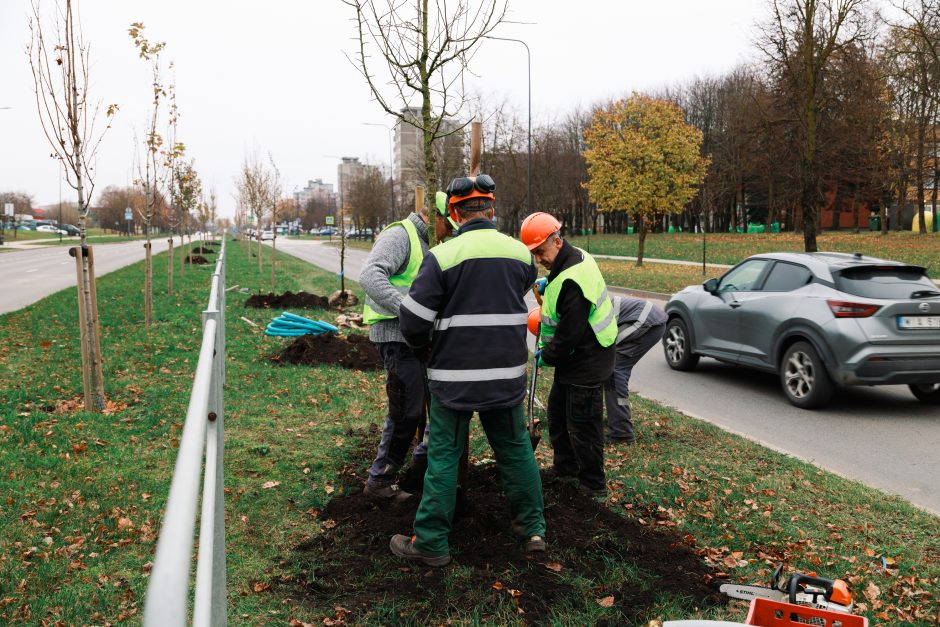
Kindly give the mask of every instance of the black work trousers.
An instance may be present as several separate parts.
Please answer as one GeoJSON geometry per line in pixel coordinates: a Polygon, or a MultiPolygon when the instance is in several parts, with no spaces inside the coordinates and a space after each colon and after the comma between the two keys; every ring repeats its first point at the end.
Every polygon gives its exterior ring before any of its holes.
{"type": "MultiPolygon", "coordinates": [[[[399,471],[405,462],[408,450],[415,438],[417,429],[425,420],[426,368],[406,344],[401,342],[384,342],[376,344],[386,370],[386,388],[388,399],[388,410],[375,459],[368,473],[368,485],[382,488],[395,482],[399,471]]],[[[427,446],[422,442],[418,442],[413,452],[414,458],[427,457],[427,446]]]]}
{"type": "Polygon", "coordinates": [[[562,384],[555,381],[551,389],[548,400],[549,435],[554,452],[553,464],[556,474],[563,476],[576,476],[584,487],[593,490],[605,489],[603,417],[603,383],[592,386],[585,386],[570,384],[562,384]]]}

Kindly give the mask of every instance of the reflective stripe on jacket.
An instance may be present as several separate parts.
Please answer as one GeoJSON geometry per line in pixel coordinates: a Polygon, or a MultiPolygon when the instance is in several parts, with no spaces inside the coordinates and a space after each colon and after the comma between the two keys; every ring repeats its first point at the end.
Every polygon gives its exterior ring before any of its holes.
{"type": "Polygon", "coordinates": [[[401,303],[400,322],[402,332],[408,344],[418,347],[434,342],[428,365],[428,375],[431,391],[445,407],[458,410],[480,410],[513,407],[523,400],[526,389],[526,367],[529,355],[526,343],[527,306],[524,299],[537,274],[532,254],[518,241],[498,232],[490,220],[480,218],[464,223],[459,232],[459,236],[432,249],[425,259],[408,295],[401,303]]]}

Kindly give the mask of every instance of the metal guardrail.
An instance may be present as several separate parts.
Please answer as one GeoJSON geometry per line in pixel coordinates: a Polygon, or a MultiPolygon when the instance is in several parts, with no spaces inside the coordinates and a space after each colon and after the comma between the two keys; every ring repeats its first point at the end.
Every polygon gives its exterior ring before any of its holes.
{"type": "Polygon", "coordinates": [[[202,312],[203,336],[188,408],[147,592],[143,625],[153,627],[173,627],[187,624],[193,543],[200,486],[202,491],[198,554],[192,622],[195,626],[226,625],[227,615],[223,466],[224,448],[224,422],[223,389],[225,377],[225,236],[212,278],[208,307],[202,312]],[[203,475],[203,452],[205,461],[203,475]]]}

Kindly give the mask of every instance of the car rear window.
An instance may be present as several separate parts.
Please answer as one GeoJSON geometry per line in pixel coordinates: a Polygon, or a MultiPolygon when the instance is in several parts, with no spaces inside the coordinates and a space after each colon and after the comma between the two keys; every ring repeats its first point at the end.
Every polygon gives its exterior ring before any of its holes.
{"type": "Polygon", "coordinates": [[[881,299],[909,299],[914,292],[926,290],[939,291],[922,269],[913,267],[870,267],[850,268],[834,274],[836,288],[844,292],[861,297],[881,299]]]}

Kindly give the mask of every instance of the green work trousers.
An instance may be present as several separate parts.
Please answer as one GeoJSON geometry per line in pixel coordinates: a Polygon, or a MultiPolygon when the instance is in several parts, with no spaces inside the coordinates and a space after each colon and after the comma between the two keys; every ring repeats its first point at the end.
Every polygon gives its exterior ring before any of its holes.
{"type": "MultiPolygon", "coordinates": [[[[436,556],[449,554],[448,537],[452,527],[455,506],[459,463],[473,412],[453,410],[443,406],[432,394],[429,419],[428,466],[425,477],[423,496],[417,512],[414,527],[415,537],[414,546],[424,554],[436,556]]],[[[493,450],[503,487],[510,504],[512,528],[527,539],[532,536],[545,534],[544,508],[540,476],[526,427],[522,403],[514,407],[480,412],[480,419],[488,440],[493,450]]]]}

